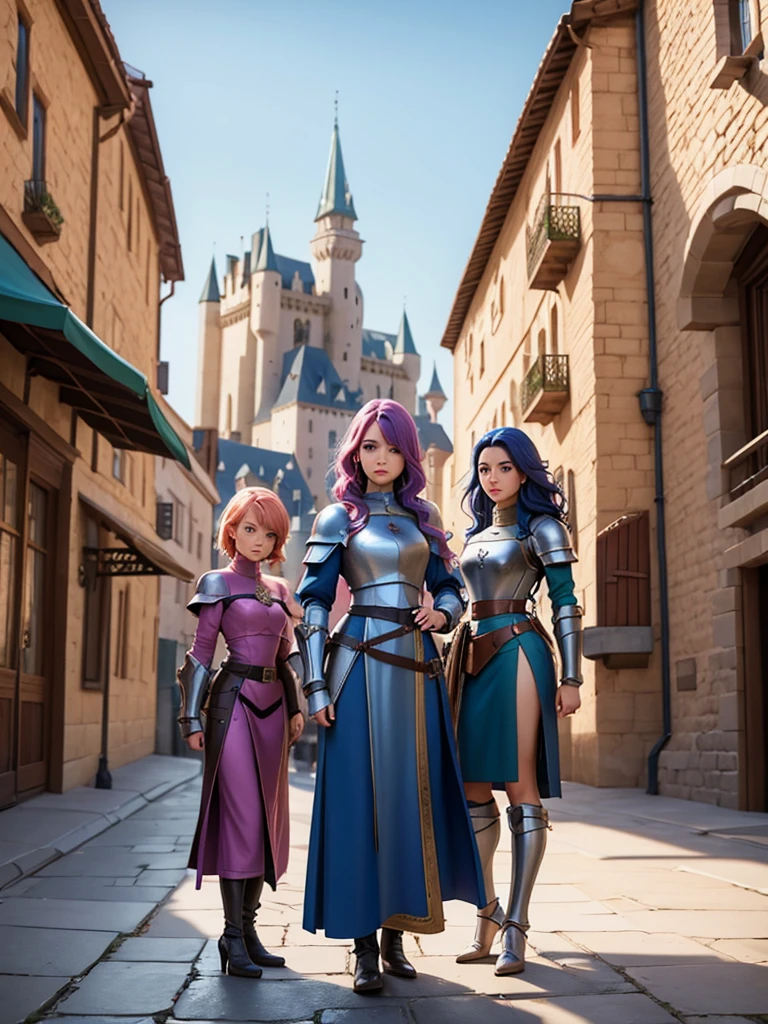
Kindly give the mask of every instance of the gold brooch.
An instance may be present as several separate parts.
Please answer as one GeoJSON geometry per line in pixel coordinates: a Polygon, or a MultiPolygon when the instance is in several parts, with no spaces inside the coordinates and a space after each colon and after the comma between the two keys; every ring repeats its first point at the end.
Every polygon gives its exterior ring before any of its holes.
{"type": "Polygon", "coordinates": [[[264,584],[260,582],[256,584],[254,596],[261,603],[267,606],[274,604],[274,598],[270,591],[264,584]]]}

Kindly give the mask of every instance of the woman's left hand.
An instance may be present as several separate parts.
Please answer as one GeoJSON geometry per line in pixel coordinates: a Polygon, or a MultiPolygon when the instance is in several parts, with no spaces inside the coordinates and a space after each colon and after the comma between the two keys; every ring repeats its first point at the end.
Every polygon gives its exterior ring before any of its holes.
{"type": "Polygon", "coordinates": [[[414,623],[423,631],[433,631],[444,627],[446,623],[445,616],[442,611],[432,608],[422,607],[414,612],[414,623]]]}
{"type": "Polygon", "coordinates": [[[564,718],[576,712],[581,705],[581,701],[579,687],[565,684],[561,684],[557,690],[556,701],[556,709],[558,718],[564,718]]]}
{"type": "Polygon", "coordinates": [[[294,745],[302,735],[305,724],[304,715],[299,711],[292,716],[289,722],[289,745],[294,745]]]}

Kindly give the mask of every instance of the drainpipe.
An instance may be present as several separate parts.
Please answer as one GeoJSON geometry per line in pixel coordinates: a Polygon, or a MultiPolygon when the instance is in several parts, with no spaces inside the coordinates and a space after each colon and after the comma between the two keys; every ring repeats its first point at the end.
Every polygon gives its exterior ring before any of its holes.
{"type": "Polygon", "coordinates": [[[657,551],[659,582],[661,642],[662,709],[662,733],[647,757],[647,793],[658,795],[658,776],[659,756],[672,733],[668,579],[667,565],[662,432],[662,393],[658,384],[658,341],[657,336],[651,203],[650,164],[646,42],[643,0],[639,1],[636,13],[636,48],[640,134],[640,150],[642,206],[645,252],[645,267],[648,313],[649,366],[649,386],[641,391],[639,395],[641,413],[645,422],[654,428],[654,461],[657,551]]]}

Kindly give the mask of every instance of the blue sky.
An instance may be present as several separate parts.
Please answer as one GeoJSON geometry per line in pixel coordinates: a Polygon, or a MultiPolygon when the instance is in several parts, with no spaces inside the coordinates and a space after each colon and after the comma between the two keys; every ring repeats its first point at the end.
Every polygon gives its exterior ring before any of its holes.
{"type": "MultiPolygon", "coordinates": [[[[404,300],[422,362],[421,391],[428,386],[434,358],[446,393],[452,394],[452,358],[439,342],[492,186],[541,57],[561,14],[570,7],[566,0],[406,0],[373,3],[369,0],[283,0],[267,3],[262,0],[101,0],[124,59],[153,81],[152,100],[166,170],[171,180],[187,277],[163,308],[162,358],[170,360],[171,402],[190,422],[194,414],[198,299],[214,248],[220,275],[227,253],[240,253],[240,236],[247,238],[263,224],[267,192],[270,196],[270,225],[276,252],[306,260],[329,150],[335,90],[339,90],[339,120],[345,165],[366,246],[356,272],[365,297],[365,327],[396,332],[404,300]]],[[[449,403],[440,418],[452,433],[452,411],[449,403]]]]}

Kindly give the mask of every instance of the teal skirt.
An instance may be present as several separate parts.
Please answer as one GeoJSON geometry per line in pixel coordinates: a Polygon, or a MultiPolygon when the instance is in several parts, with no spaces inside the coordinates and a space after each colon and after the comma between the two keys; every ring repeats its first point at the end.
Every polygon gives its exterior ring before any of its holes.
{"type": "MultiPolygon", "coordinates": [[[[464,782],[490,782],[500,787],[506,782],[518,782],[517,717],[517,686],[518,655],[521,648],[531,667],[541,704],[537,759],[537,777],[541,797],[561,796],[557,720],[555,704],[556,692],[555,666],[552,654],[544,639],[535,631],[529,631],[507,642],[492,658],[477,676],[467,674],[464,680],[458,726],[458,743],[461,769],[464,782]]],[[[508,624],[522,621],[526,616],[506,614],[484,619],[477,623],[477,634],[481,635],[508,624]]]]}

